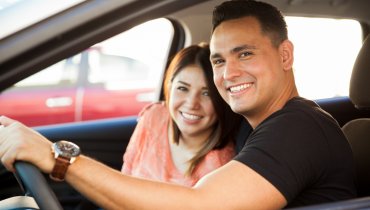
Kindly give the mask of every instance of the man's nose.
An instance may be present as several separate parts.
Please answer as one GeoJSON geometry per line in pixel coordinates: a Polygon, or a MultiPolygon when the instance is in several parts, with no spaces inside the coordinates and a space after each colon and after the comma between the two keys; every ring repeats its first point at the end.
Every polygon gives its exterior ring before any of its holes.
{"type": "Polygon", "coordinates": [[[225,68],[223,74],[223,78],[226,80],[231,80],[236,77],[240,76],[241,71],[240,70],[238,66],[236,61],[230,60],[225,63],[225,68]]]}

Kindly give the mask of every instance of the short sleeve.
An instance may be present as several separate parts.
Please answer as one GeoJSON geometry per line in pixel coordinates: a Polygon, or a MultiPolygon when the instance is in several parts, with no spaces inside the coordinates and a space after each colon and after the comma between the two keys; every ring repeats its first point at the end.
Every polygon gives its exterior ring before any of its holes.
{"type": "Polygon", "coordinates": [[[324,148],[326,148],[325,141],[318,131],[317,127],[309,121],[305,121],[305,116],[287,113],[284,115],[278,116],[272,121],[268,122],[262,126],[257,128],[251,135],[241,152],[237,155],[235,159],[245,164],[265,178],[279,190],[284,195],[288,202],[292,200],[304,189],[313,182],[319,176],[325,166],[324,162],[326,153],[324,148]]]}
{"type": "Polygon", "coordinates": [[[151,119],[155,113],[156,106],[163,106],[163,104],[161,103],[153,103],[148,105],[141,110],[139,114],[138,122],[132,135],[130,139],[129,143],[123,156],[123,165],[121,171],[123,173],[131,176],[131,172],[134,166],[135,160],[138,155],[141,154],[142,149],[145,142],[144,141],[148,139],[147,136],[150,131],[151,128],[149,127],[151,119]]]}
{"type": "Polygon", "coordinates": [[[221,149],[213,150],[210,151],[199,164],[196,168],[194,182],[194,184],[202,177],[220,167],[232,160],[235,155],[235,147],[233,143],[230,143],[221,149]]]}

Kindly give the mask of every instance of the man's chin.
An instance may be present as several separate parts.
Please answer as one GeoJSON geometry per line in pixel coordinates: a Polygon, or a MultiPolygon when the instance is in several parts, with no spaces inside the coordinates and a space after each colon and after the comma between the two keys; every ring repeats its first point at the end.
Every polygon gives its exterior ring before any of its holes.
{"type": "Polygon", "coordinates": [[[240,104],[231,104],[230,106],[233,112],[240,114],[242,114],[246,111],[244,107],[243,109],[242,105],[241,107],[240,104]]]}

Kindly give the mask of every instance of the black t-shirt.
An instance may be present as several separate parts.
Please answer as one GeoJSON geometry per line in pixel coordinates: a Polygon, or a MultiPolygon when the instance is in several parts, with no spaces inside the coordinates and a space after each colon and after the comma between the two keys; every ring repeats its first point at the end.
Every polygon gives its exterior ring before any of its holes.
{"type": "Polygon", "coordinates": [[[329,114],[324,111],[315,103],[300,97],[292,98],[281,110],[274,113],[257,126],[248,138],[245,145],[242,150],[235,158],[235,160],[242,162],[260,174],[278,189],[288,201],[287,207],[300,206],[347,199],[354,198],[356,195],[354,180],[354,165],[352,152],[348,143],[338,124],[329,114]]]}

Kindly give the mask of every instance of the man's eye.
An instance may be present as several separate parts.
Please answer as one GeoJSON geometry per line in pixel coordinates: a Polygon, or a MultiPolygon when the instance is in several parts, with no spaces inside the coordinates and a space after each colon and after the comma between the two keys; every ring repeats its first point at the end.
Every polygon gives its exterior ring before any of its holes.
{"type": "Polygon", "coordinates": [[[219,65],[225,62],[223,61],[225,60],[219,59],[215,60],[212,61],[213,65],[219,65]]]}
{"type": "Polygon", "coordinates": [[[240,56],[241,58],[250,56],[251,55],[253,54],[250,52],[244,52],[240,54],[240,56]]]}

